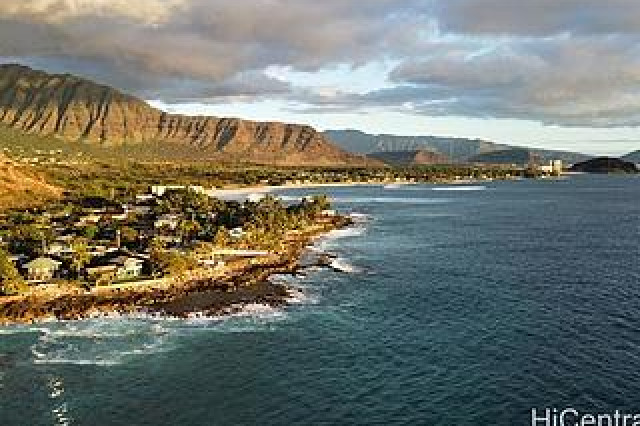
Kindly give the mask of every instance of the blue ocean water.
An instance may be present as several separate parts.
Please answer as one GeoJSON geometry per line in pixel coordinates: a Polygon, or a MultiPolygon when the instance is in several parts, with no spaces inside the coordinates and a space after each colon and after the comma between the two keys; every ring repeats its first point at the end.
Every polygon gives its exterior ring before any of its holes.
{"type": "Polygon", "coordinates": [[[288,198],[315,192],[329,193],[340,210],[358,213],[359,224],[316,243],[339,256],[335,266],[345,271],[313,270],[305,278],[286,278],[301,291],[297,303],[281,312],[258,305],[231,319],[176,321],[131,318],[0,328],[0,425],[243,425],[336,424],[503,425],[530,424],[531,408],[571,407],[588,412],[640,412],[640,180],[636,178],[581,176],[559,181],[496,182],[470,188],[420,186],[358,187],[282,192],[288,198]]]}

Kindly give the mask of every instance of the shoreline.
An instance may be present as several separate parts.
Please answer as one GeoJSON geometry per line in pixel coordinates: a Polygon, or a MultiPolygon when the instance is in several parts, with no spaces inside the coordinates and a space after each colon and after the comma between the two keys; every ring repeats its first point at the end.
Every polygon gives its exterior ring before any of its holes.
{"type": "MultiPolygon", "coordinates": [[[[207,190],[206,194],[213,197],[225,197],[246,196],[252,194],[266,194],[274,191],[281,190],[310,189],[317,188],[336,188],[347,187],[370,186],[380,186],[395,185],[402,186],[425,185],[472,185],[492,182],[498,179],[462,179],[460,180],[446,180],[430,182],[395,181],[393,180],[381,182],[345,182],[323,183],[305,183],[285,185],[261,185],[242,187],[231,187],[207,190]]],[[[520,180],[513,178],[511,179],[499,179],[500,180],[520,180]]]]}
{"type": "MultiPolygon", "coordinates": [[[[171,277],[161,285],[131,286],[98,287],[88,291],[74,290],[49,295],[36,293],[0,300],[0,326],[22,325],[57,320],[67,321],[100,318],[108,318],[114,314],[123,315],[147,314],[152,316],[186,319],[193,315],[208,317],[232,315],[248,304],[263,304],[273,307],[282,307],[290,304],[292,289],[285,284],[269,282],[271,276],[281,274],[294,274],[302,268],[300,261],[306,249],[314,240],[335,230],[346,228],[354,224],[348,216],[337,216],[327,223],[320,223],[299,233],[292,233],[286,236],[286,249],[271,256],[264,263],[239,262],[214,273],[210,270],[196,269],[189,278],[171,277]]],[[[307,266],[326,266],[319,255],[317,261],[307,266]]]]}

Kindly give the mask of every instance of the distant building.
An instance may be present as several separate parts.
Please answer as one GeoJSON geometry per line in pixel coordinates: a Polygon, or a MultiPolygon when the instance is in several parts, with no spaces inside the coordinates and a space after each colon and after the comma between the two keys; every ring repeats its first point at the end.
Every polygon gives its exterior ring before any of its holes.
{"type": "Polygon", "coordinates": [[[551,162],[552,168],[552,172],[559,175],[563,173],[563,161],[561,160],[556,159],[551,162]]]}
{"type": "Polygon", "coordinates": [[[176,185],[155,185],[151,187],[151,194],[158,197],[161,197],[168,191],[184,190],[187,189],[203,195],[206,191],[202,186],[190,185],[192,186],[176,185]]]}

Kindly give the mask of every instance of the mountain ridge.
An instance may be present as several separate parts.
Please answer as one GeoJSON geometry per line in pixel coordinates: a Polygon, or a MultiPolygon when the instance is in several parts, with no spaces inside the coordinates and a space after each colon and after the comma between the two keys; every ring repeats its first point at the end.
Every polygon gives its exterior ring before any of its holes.
{"type": "Polygon", "coordinates": [[[369,160],[364,155],[350,153],[335,145],[311,126],[276,122],[258,122],[233,118],[223,118],[207,116],[189,116],[164,112],[135,97],[108,86],[68,74],[50,74],[17,64],[0,65],[0,122],[26,133],[58,137],[69,142],[80,142],[105,146],[138,145],[152,143],[183,145],[200,158],[243,160],[250,162],[279,165],[321,165],[349,166],[380,165],[374,160],[369,160]]]}
{"type": "MultiPolygon", "coordinates": [[[[538,156],[543,161],[548,161],[552,159],[560,159],[567,163],[572,163],[589,159],[591,156],[585,154],[565,151],[540,149],[514,146],[480,139],[436,136],[427,135],[423,136],[406,136],[383,134],[376,135],[352,129],[344,130],[326,130],[325,134],[344,149],[364,154],[383,151],[409,151],[424,149],[437,152],[451,158],[454,162],[461,163],[475,162],[475,157],[497,151],[526,150],[538,156]]],[[[505,157],[505,163],[518,163],[505,157]]]]}
{"type": "Polygon", "coordinates": [[[638,164],[640,164],[640,150],[638,150],[629,153],[621,157],[623,160],[631,162],[638,164]]]}
{"type": "Polygon", "coordinates": [[[375,152],[367,155],[370,157],[377,159],[389,165],[406,167],[409,166],[436,165],[449,164],[450,160],[447,156],[433,151],[422,149],[409,151],[391,151],[375,152]]]}

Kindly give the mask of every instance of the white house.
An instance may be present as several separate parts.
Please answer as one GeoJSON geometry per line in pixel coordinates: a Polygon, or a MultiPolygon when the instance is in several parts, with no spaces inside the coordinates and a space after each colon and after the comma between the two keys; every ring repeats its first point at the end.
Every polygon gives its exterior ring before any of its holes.
{"type": "Polygon", "coordinates": [[[47,257],[40,257],[26,264],[27,274],[28,280],[33,281],[48,281],[52,279],[61,266],[61,262],[59,262],[47,257]]]}
{"type": "Polygon", "coordinates": [[[178,215],[166,214],[161,216],[154,221],[154,228],[158,229],[160,228],[167,227],[171,229],[171,230],[175,230],[179,224],[180,218],[178,215]]]}

